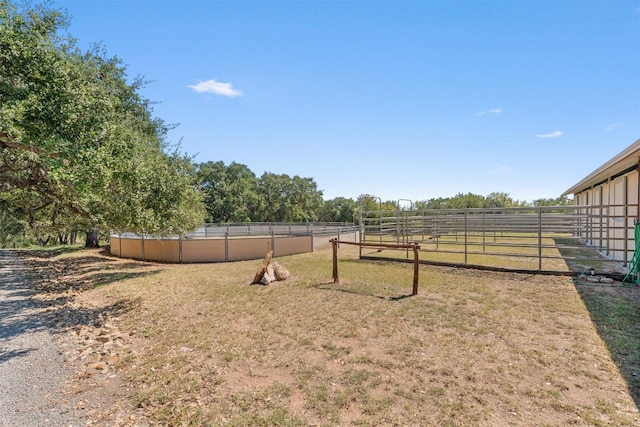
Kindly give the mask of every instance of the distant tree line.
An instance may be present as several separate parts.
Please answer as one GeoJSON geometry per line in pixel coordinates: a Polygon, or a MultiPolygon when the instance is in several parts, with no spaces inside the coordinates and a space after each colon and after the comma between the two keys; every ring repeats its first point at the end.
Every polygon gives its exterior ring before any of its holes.
{"type": "MultiPolygon", "coordinates": [[[[206,221],[215,223],[236,222],[353,222],[357,220],[360,207],[365,211],[394,211],[399,209],[398,201],[389,200],[382,201],[372,196],[364,195],[356,199],[341,197],[325,200],[313,178],[265,173],[259,178],[245,165],[234,162],[227,166],[222,161],[210,162],[196,165],[196,182],[202,192],[207,214],[206,221]]],[[[559,206],[571,204],[571,200],[564,197],[534,200],[533,203],[515,200],[506,192],[493,192],[486,196],[469,193],[462,193],[446,198],[441,197],[414,202],[411,208],[420,210],[433,209],[492,208],[508,207],[559,206]]]]}
{"type": "Polygon", "coordinates": [[[476,208],[494,208],[556,206],[564,206],[572,204],[572,200],[565,197],[549,198],[545,198],[537,199],[532,202],[521,201],[512,198],[508,193],[500,192],[493,192],[485,196],[469,193],[457,193],[454,197],[444,198],[434,198],[424,201],[417,201],[414,205],[414,209],[453,209],[476,208]]]}

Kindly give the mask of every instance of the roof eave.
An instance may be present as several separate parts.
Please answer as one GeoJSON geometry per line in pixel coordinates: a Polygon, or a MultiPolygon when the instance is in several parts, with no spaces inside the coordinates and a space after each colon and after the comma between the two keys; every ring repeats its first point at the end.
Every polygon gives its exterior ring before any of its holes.
{"type": "Polygon", "coordinates": [[[639,139],[620,153],[597,169],[582,180],[564,192],[562,197],[572,194],[575,194],[589,188],[598,183],[608,179],[618,173],[638,164],[640,155],[640,139],[639,139]]]}

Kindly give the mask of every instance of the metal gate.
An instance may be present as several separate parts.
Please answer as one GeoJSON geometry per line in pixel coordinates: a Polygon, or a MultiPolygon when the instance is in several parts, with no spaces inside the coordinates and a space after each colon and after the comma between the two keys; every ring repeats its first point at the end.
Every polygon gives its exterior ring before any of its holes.
{"type": "MultiPolygon", "coordinates": [[[[412,210],[391,210],[360,211],[359,221],[361,242],[420,243],[420,262],[450,265],[463,265],[522,271],[566,273],[586,269],[593,269],[603,273],[624,273],[626,265],[632,256],[633,240],[633,218],[629,218],[624,200],[615,205],[509,208],[412,210]]],[[[360,257],[381,257],[402,258],[402,253],[387,251],[364,254],[361,249],[360,257]]]]}

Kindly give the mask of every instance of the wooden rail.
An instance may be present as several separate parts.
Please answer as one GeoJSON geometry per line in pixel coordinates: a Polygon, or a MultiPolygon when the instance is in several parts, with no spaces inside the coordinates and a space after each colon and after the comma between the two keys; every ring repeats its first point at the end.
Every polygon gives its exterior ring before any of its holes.
{"type": "Polygon", "coordinates": [[[418,295],[419,273],[419,258],[418,251],[420,247],[418,243],[399,244],[381,243],[373,243],[353,242],[341,241],[337,239],[331,239],[333,254],[333,283],[339,283],[338,266],[338,244],[342,244],[353,245],[361,247],[388,248],[399,249],[412,249],[414,254],[414,271],[412,295],[418,295]]]}

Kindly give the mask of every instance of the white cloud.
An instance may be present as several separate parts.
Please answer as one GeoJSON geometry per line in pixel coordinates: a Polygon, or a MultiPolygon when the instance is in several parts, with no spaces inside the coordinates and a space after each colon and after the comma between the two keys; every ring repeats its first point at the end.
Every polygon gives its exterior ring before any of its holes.
{"type": "Polygon", "coordinates": [[[187,86],[196,92],[201,93],[212,93],[218,95],[230,97],[234,97],[241,96],[242,92],[237,90],[233,88],[231,83],[218,82],[217,80],[213,79],[201,82],[194,85],[187,86]]]}
{"type": "Polygon", "coordinates": [[[606,128],[607,132],[608,131],[624,126],[624,123],[620,122],[615,122],[617,123],[613,123],[606,128]]]}
{"type": "Polygon", "coordinates": [[[486,110],[479,113],[478,112],[478,116],[482,116],[490,114],[493,115],[500,115],[502,112],[502,108],[494,108],[492,109],[486,110]]]}
{"type": "Polygon", "coordinates": [[[563,132],[561,131],[556,131],[546,134],[537,134],[536,136],[539,138],[554,138],[559,137],[563,135],[563,132]]]}

